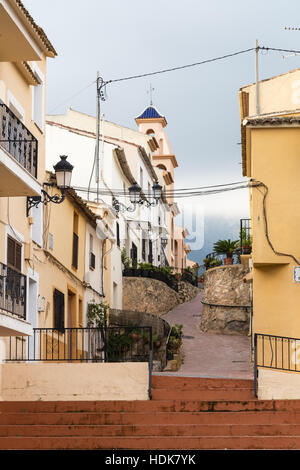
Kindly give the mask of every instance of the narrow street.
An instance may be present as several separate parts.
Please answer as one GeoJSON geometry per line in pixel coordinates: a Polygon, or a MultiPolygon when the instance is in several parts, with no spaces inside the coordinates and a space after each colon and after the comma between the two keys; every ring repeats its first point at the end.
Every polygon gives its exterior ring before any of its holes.
{"type": "Polygon", "coordinates": [[[213,334],[201,332],[198,327],[200,320],[202,309],[201,299],[203,294],[200,293],[192,300],[178,306],[162,317],[172,325],[176,324],[183,324],[183,340],[184,362],[179,370],[175,372],[165,372],[168,374],[182,376],[217,377],[249,379],[253,379],[253,368],[250,355],[250,337],[246,336],[213,334]]]}

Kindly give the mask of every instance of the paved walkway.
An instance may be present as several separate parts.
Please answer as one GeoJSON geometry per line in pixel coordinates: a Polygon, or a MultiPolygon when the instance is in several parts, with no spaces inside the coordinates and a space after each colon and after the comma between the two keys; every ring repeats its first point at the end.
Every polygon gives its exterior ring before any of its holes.
{"type": "Polygon", "coordinates": [[[184,361],[179,371],[175,372],[166,372],[171,375],[188,376],[215,377],[253,379],[253,367],[250,358],[250,338],[246,336],[213,334],[201,332],[198,327],[200,320],[202,309],[201,299],[202,292],[191,301],[180,305],[162,317],[172,325],[177,324],[183,324],[183,339],[184,361]]]}

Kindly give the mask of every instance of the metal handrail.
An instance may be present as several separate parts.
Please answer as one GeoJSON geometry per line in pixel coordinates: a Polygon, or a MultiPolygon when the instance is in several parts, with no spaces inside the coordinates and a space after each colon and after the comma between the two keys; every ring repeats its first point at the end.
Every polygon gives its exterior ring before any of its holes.
{"type": "Polygon", "coordinates": [[[257,397],[257,381],[259,368],[264,368],[294,372],[300,372],[300,338],[272,335],[260,333],[254,333],[254,379],[256,395],[257,397]]]}
{"type": "Polygon", "coordinates": [[[148,369],[149,373],[148,384],[148,390],[149,398],[151,398],[151,380],[153,364],[152,326],[126,326],[91,327],[79,328],[63,328],[59,329],[51,328],[33,328],[33,335],[26,338],[9,337],[8,352],[8,357],[4,360],[7,362],[41,362],[90,363],[95,362],[99,363],[118,362],[148,362],[148,369]]]}

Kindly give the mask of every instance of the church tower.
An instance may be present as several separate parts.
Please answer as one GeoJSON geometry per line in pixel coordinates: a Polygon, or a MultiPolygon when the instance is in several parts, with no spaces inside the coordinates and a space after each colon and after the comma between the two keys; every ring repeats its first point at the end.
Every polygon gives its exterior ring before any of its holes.
{"type": "MultiPolygon", "coordinates": [[[[166,118],[159,113],[155,107],[151,103],[135,120],[141,132],[155,138],[159,147],[154,153],[152,159],[153,166],[164,170],[164,178],[166,182],[167,190],[174,190],[174,170],[178,165],[175,155],[174,155],[167,135],[164,129],[167,125],[166,118]]],[[[173,198],[168,198],[169,202],[173,202],[173,198]]]]}

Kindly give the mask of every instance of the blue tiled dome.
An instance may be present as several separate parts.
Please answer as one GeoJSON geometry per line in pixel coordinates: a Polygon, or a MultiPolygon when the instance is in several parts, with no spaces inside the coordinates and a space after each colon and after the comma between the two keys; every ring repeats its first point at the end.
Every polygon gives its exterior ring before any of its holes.
{"type": "Polygon", "coordinates": [[[137,119],[147,119],[160,118],[164,118],[164,116],[160,115],[156,109],[152,106],[149,106],[149,107],[145,109],[141,115],[136,118],[137,119]]]}

